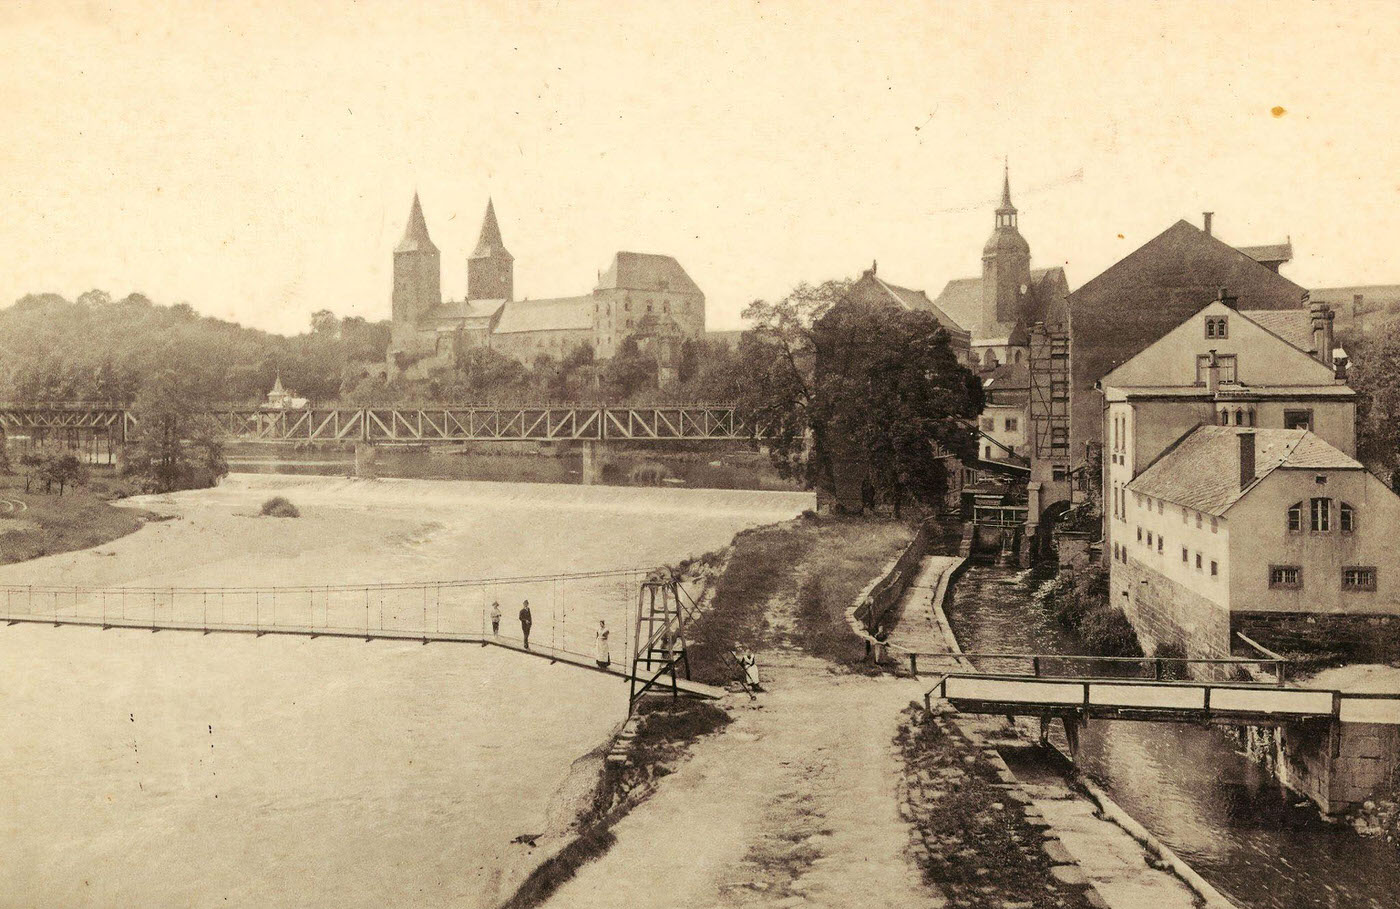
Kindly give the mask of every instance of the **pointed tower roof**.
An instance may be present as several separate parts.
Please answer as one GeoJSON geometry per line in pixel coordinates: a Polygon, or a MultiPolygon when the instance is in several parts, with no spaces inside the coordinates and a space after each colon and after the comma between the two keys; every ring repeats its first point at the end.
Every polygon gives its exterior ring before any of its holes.
{"type": "Polygon", "coordinates": [[[418,195],[415,191],[408,220],[403,238],[395,249],[395,253],[414,252],[438,252],[437,248],[430,239],[418,195]]]}
{"type": "Polygon", "coordinates": [[[285,393],[280,378],[280,369],[276,375],[275,383],[270,393],[273,395],[280,395],[285,393]]]}
{"type": "Polygon", "coordinates": [[[493,201],[489,198],[477,246],[473,252],[471,258],[500,257],[513,260],[513,256],[508,252],[504,246],[494,210],[493,201]]]}
{"type": "Polygon", "coordinates": [[[1016,210],[1011,201],[1009,182],[1009,165],[1004,165],[1004,181],[1002,198],[998,213],[1015,213],[1016,210]]]}

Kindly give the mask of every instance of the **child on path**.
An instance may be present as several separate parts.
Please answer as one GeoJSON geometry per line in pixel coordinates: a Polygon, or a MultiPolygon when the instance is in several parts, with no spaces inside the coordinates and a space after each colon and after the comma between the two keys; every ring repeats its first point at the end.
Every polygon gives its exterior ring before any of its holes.
{"type": "Polygon", "coordinates": [[[493,601],[490,613],[491,627],[493,636],[499,634],[499,627],[502,613],[498,601],[493,601]]]}

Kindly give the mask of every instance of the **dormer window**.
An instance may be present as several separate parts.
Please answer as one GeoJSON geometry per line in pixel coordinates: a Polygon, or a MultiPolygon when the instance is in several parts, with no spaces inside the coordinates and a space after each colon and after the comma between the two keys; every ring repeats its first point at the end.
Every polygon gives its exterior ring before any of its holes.
{"type": "Polygon", "coordinates": [[[1228,317],[1224,316],[1217,317],[1208,317],[1204,320],[1205,324],[1205,337],[1208,339],[1223,339],[1228,337],[1228,317]]]}

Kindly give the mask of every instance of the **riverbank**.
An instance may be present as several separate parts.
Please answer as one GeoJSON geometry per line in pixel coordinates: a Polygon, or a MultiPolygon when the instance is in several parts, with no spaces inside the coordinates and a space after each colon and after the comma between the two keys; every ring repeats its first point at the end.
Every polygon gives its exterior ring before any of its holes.
{"type": "Polygon", "coordinates": [[[69,486],[62,494],[45,494],[33,484],[27,493],[22,474],[0,476],[0,565],[17,563],[47,555],[97,547],[139,530],[154,514],[112,504],[131,494],[132,488],[108,468],[94,468],[87,486],[69,486]]]}

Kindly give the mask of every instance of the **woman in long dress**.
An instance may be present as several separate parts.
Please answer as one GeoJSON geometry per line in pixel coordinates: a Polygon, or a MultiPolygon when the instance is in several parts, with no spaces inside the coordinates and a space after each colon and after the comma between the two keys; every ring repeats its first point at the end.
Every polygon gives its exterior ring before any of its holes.
{"type": "Polygon", "coordinates": [[[600,619],[598,628],[595,634],[595,658],[599,668],[605,668],[610,665],[609,636],[609,631],[606,626],[605,621],[600,619]]]}

